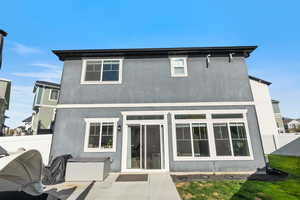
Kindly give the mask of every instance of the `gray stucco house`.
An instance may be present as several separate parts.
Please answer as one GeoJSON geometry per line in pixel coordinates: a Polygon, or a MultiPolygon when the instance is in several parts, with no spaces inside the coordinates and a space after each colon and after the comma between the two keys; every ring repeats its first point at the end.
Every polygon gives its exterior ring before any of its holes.
{"type": "Polygon", "coordinates": [[[180,172],[254,172],[265,167],[264,155],[255,107],[245,60],[257,46],[237,46],[235,47],[208,47],[174,48],[118,49],[83,50],[57,50],[53,51],[64,64],[59,101],[57,106],[55,127],[51,151],[52,158],[59,155],[68,153],[76,157],[111,157],[111,171],[122,172],[161,171],[180,172]]]}

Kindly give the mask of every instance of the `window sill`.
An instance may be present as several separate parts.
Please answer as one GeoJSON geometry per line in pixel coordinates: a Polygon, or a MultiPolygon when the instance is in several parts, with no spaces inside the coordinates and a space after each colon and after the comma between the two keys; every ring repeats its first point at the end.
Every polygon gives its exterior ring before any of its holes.
{"type": "Polygon", "coordinates": [[[224,161],[228,160],[229,161],[233,160],[237,161],[242,160],[240,161],[247,160],[253,160],[255,159],[251,156],[235,157],[230,156],[228,157],[193,157],[195,158],[191,157],[176,157],[175,156],[174,161],[224,161]]]}
{"type": "Polygon", "coordinates": [[[112,84],[110,85],[118,84],[122,84],[122,82],[118,81],[108,81],[104,82],[92,81],[86,81],[82,82],[79,84],[86,85],[84,84],[89,85],[108,85],[112,84]]]}
{"type": "Polygon", "coordinates": [[[188,77],[188,75],[171,75],[171,78],[179,78],[182,77],[180,78],[188,77]]]}
{"type": "Polygon", "coordinates": [[[114,153],[117,151],[114,149],[84,149],[84,152],[89,153],[93,152],[98,153],[114,153]]]}

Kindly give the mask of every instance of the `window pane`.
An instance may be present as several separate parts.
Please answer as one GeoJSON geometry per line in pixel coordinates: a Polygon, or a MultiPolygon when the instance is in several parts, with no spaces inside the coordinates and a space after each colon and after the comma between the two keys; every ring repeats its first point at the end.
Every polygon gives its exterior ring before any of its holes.
{"type": "Polygon", "coordinates": [[[97,148],[99,147],[100,135],[100,130],[101,124],[99,123],[91,123],[90,126],[89,136],[88,147],[91,148],[97,148]]]}
{"type": "Polygon", "coordinates": [[[248,156],[250,155],[249,150],[247,139],[246,131],[245,128],[244,123],[230,123],[230,129],[232,140],[234,155],[237,156],[248,156]]]}
{"type": "Polygon", "coordinates": [[[235,156],[247,156],[251,155],[249,153],[249,149],[247,140],[232,140],[234,155],[235,156]]]}
{"type": "Polygon", "coordinates": [[[206,115],[204,114],[182,114],[178,115],[175,115],[175,119],[206,119],[206,115]]]}
{"type": "Polygon", "coordinates": [[[230,118],[228,119],[233,118],[243,118],[243,114],[212,114],[212,119],[226,119],[230,118]]]}
{"type": "Polygon", "coordinates": [[[210,155],[209,150],[208,136],[207,129],[207,125],[203,123],[193,123],[192,126],[193,138],[194,152],[194,156],[197,157],[206,157],[210,155]]]}
{"type": "Polygon", "coordinates": [[[113,125],[115,124],[111,123],[103,123],[102,126],[101,144],[101,148],[112,148],[113,146],[113,125]]]}
{"type": "Polygon", "coordinates": [[[231,135],[232,139],[247,139],[246,133],[244,125],[244,123],[230,123],[230,127],[231,135]]]}
{"type": "Polygon", "coordinates": [[[220,123],[216,124],[213,124],[214,134],[215,138],[216,152],[217,156],[230,156],[232,155],[231,150],[229,137],[227,125],[226,123],[220,123]]]}
{"type": "Polygon", "coordinates": [[[209,147],[208,140],[194,140],[194,156],[197,157],[209,157],[210,155],[209,151],[209,147]]]}
{"type": "Polygon", "coordinates": [[[104,61],[103,66],[103,70],[102,81],[118,81],[119,79],[119,61],[104,61]]]}
{"type": "Polygon", "coordinates": [[[180,75],[186,73],[184,71],[184,67],[174,67],[174,74],[176,75],[180,75]]]}
{"type": "Polygon", "coordinates": [[[53,100],[57,100],[58,98],[58,90],[52,89],[51,92],[50,99],[53,100]]]}
{"type": "Polygon", "coordinates": [[[192,156],[191,138],[190,132],[190,128],[189,124],[176,124],[176,133],[177,151],[177,156],[192,156]]]}
{"type": "Polygon", "coordinates": [[[101,61],[87,61],[86,68],[85,81],[100,81],[101,71],[101,61]]]}
{"type": "Polygon", "coordinates": [[[173,59],[173,66],[176,67],[184,67],[184,59],[180,58],[176,59],[173,59]]]}

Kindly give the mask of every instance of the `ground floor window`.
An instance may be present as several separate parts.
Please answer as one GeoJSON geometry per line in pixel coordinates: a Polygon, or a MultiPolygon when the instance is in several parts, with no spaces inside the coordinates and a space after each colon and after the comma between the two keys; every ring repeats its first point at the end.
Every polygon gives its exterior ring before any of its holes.
{"type": "Polygon", "coordinates": [[[200,113],[196,111],[192,111],[193,114],[186,114],[182,113],[178,114],[174,113],[172,118],[173,124],[173,137],[174,141],[173,143],[175,160],[178,159],[191,160],[199,158],[200,159],[236,159],[251,158],[250,140],[247,128],[246,110],[232,111],[231,109],[228,114],[223,110],[221,111],[199,111],[200,113]]]}
{"type": "Polygon", "coordinates": [[[228,130],[228,127],[226,123],[217,123],[213,124],[214,135],[215,139],[216,153],[217,156],[230,156],[232,155],[230,141],[228,130]]]}
{"type": "Polygon", "coordinates": [[[216,152],[217,156],[249,156],[249,150],[246,132],[244,123],[229,123],[229,130],[228,128],[228,124],[226,123],[217,124],[213,123],[214,130],[216,152]],[[232,149],[233,151],[230,150],[232,149]]]}
{"type": "Polygon", "coordinates": [[[87,118],[89,119],[85,119],[86,125],[85,147],[85,151],[89,152],[93,151],[98,152],[110,152],[115,151],[116,147],[116,139],[117,123],[118,119],[116,118],[87,118]]]}
{"type": "Polygon", "coordinates": [[[198,157],[205,157],[209,156],[208,136],[207,133],[207,125],[204,123],[189,123],[183,124],[177,123],[176,126],[176,132],[177,152],[177,156],[181,156],[183,157],[187,156],[198,157]]]}

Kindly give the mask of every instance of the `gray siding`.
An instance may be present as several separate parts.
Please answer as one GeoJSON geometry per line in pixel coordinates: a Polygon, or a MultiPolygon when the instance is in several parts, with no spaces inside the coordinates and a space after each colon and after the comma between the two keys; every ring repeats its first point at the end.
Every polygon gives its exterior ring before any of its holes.
{"type": "Polygon", "coordinates": [[[239,57],[235,57],[233,62],[229,63],[227,57],[212,57],[210,65],[207,69],[205,58],[199,57],[193,57],[187,59],[188,77],[175,78],[171,76],[169,58],[125,59],[123,60],[123,80],[122,84],[108,85],[84,85],[80,84],[82,65],[82,60],[65,61],[61,89],[60,104],[66,104],[118,103],[157,103],[180,102],[194,102],[229,101],[252,101],[252,96],[246,66],[243,58],[239,57]]]}
{"type": "Polygon", "coordinates": [[[254,107],[252,106],[228,106],[224,107],[165,107],[159,108],[155,107],[141,108],[113,108],[69,109],[57,109],[57,117],[52,146],[51,153],[53,157],[64,154],[70,154],[75,157],[111,157],[112,161],[112,171],[121,171],[122,132],[117,132],[117,152],[113,153],[87,153],[83,152],[84,145],[85,125],[84,118],[119,117],[120,119],[119,123],[122,124],[122,120],[121,111],[141,111],[145,110],[149,111],[156,110],[200,110],[223,109],[248,109],[247,120],[248,120],[250,136],[254,155],[254,160],[248,161],[218,161],[214,162],[210,161],[173,161],[172,139],[171,120],[168,118],[169,128],[169,144],[170,166],[170,171],[254,171],[258,168],[263,168],[265,165],[262,146],[254,107]]]}

